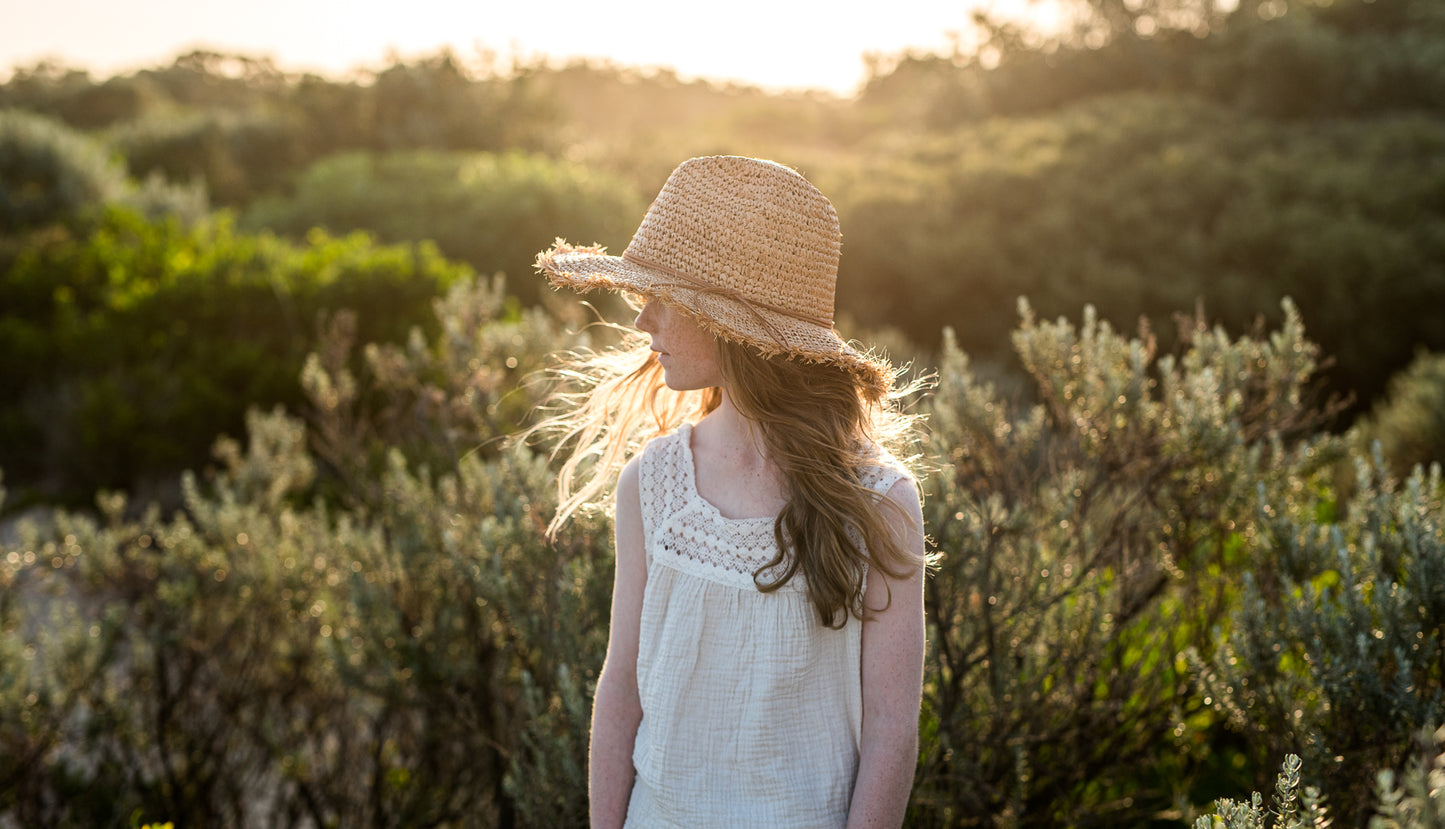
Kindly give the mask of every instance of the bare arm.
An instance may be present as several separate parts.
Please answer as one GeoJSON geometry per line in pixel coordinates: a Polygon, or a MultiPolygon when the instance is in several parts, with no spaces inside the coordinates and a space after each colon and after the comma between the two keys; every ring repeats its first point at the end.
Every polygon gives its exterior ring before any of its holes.
{"type": "Polygon", "coordinates": [[[891,511],[890,525],[902,548],[918,555],[918,566],[898,580],[889,578],[875,568],[869,570],[864,601],[869,608],[882,608],[891,592],[891,604],[864,623],[862,634],[862,677],[863,711],[860,763],[849,813],[848,829],[902,826],[911,789],[918,752],[918,729],[925,641],[923,607],[923,537],[921,508],[915,483],[905,478],[892,487],[887,496],[902,507],[901,514],[891,511]]]}
{"type": "Polygon", "coordinates": [[[639,487],[639,461],[636,457],[623,469],[618,483],[615,525],[616,566],[607,652],[595,693],[590,740],[589,775],[589,804],[591,827],[620,827],[624,822],[634,777],[632,750],[642,714],[637,686],[636,670],[641,612],[646,573],[639,487]]]}

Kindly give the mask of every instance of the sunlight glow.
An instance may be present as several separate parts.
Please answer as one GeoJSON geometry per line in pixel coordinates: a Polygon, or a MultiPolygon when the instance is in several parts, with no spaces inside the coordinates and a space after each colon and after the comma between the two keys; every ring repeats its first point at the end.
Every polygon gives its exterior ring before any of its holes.
{"type": "Polygon", "coordinates": [[[725,6],[696,7],[669,0],[622,0],[607,4],[565,0],[543,3],[418,0],[402,4],[377,0],[139,0],[123,4],[99,0],[2,0],[6,25],[0,28],[0,71],[49,57],[105,75],[164,63],[180,53],[198,47],[272,58],[284,69],[338,75],[360,68],[380,68],[393,57],[415,57],[448,47],[470,64],[486,54],[521,60],[588,58],[641,67],[670,67],[683,77],[738,81],[771,89],[814,88],[849,95],[865,77],[865,54],[897,55],[907,50],[947,54],[970,24],[973,9],[987,7],[1013,19],[1053,19],[1043,0],[976,0],[976,5],[938,0],[891,0],[884,14],[875,6],[847,7],[782,0],[737,0],[725,6]]]}

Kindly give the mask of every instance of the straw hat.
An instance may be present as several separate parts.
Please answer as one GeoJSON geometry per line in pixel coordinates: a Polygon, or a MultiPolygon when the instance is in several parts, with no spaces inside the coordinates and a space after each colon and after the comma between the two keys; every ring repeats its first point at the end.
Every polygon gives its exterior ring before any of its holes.
{"type": "Polygon", "coordinates": [[[892,371],[886,362],[848,345],[833,329],[834,296],[841,241],[838,217],[831,203],[798,172],[773,162],[734,156],[692,158],[677,166],[654,201],[623,255],[609,256],[601,246],[575,247],[560,239],[537,257],[536,268],[555,286],[585,291],[601,288],[655,296],[689,314],[718,336],[755,347],[759,352],[842,366],[880,394],[891,386],[892,371]]]}

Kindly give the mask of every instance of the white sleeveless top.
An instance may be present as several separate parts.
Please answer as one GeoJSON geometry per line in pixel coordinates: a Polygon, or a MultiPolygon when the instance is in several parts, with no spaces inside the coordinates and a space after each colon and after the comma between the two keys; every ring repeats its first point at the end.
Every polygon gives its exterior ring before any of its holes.
{"type": "MultiPolygon", "coordinates": [[[[648,443],[640,465],[640,493],[647,571],[636,673],[642,711],[633,756],[636,772],[626,827],[844,827],[858,765],[862,712],[861,673],[861,623],[851,617],[841,630],[826,629],[819,621],[800,573],[775,592],[759,592],[752,574],[775,556],[774,518],[728,519],[697,493],[690,442],[690,425],[648,443]]],[[[906,473],[892,458],[880,453],[876,465],[860,470],[862,484],[884,494],[906,473]]]]}

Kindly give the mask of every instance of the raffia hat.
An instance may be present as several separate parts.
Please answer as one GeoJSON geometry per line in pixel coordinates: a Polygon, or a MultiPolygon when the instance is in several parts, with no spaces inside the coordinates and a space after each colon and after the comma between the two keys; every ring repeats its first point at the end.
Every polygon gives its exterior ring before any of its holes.
{"type": "Polygon", "coordinates": [[[554,286],[586,291],[603,288],[656,297],[684,311],[717,336],[754,347],[762,353],[838,365],[855,374],[867,387],[882,394],[891,386],[892,370],[885,361],[849,346],[833,329],[834,299],[841,235],[837,213],[823,194],[796,171],[771,161],[731,156],[691,158],[674,169],[621,257],[609,256],[601,246],[575,247],[560,239],[537,257],[536,267],[554,286]]]}

